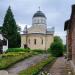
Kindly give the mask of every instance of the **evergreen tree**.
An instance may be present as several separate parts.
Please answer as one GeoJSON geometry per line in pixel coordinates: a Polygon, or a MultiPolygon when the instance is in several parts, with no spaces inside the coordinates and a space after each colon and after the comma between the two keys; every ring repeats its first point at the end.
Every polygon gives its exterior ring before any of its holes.
{"type": "Polygon", "coordinates": [[[6,37],[8,40],[8,47],[11,48],[20,47],[20,43],[18,45],[18,42],[20,42],[20,34],[18,31],[18,27],[16,23],[12,12],[10,6],[9,7],[4,18],[4,24],[3,22],[2,32],[5,38],[6,37]]]}

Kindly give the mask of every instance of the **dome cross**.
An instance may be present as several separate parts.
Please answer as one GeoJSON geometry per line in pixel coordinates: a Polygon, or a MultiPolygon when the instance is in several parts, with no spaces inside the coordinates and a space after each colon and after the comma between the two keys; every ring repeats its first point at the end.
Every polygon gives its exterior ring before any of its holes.
{"type": "Polygon", "coordinates": [[[39,12],[40,10],[40,5],[39,7],[39,12]]]}

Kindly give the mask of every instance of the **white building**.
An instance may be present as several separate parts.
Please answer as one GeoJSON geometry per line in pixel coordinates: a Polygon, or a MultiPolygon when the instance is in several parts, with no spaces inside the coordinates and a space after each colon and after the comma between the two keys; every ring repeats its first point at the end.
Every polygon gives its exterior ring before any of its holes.
{"type": "Polygon", "coordinates": [[[8,40],[4,37],[3,36],[0,32],[0,53],[1,51],[5,52],[8,48],[8,40]]]}

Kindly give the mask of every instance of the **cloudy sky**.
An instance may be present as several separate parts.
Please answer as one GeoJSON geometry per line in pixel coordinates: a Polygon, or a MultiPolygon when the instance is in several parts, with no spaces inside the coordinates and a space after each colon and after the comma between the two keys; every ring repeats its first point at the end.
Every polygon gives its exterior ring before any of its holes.
{"type": "Polygon", "coordinates": [[[47,18],[47,26],[49,27],[53,27],[54,25],[55,29],[55,35],[57,35],[61,36],[61,37],[64,41],[65,44],[65,39],[66,33],[64,31],[64,23],[68,18],[69,20],[69,18],[71,14],[71,5],[75,3],[75,0],[0,0],[0,25],[4,24],[3,23],[4,18],[7,8],[8,10],[9,5],[10,5],[13,12],[14,16],[15,19],[17,24],[21,26],[22,30],[26,24],[29,26],[31,26],[32,22],[32,17],[34,13],[38,10],[39,10],[38,7],[40,6],[41,11],[43,11],[43,14],[44,12],[47,18]]]}

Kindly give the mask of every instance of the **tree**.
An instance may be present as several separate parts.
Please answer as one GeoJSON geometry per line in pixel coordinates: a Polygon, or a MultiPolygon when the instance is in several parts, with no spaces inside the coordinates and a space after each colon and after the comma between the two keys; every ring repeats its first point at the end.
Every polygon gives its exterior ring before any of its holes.
{"type": "Polygon", "coordinates": [[[8,40],[8,46],[9,48],[20,47],[20,43],[18,45],[18,42],[20,42],[20,34],[18,31],[19,27],[18,29],[18,25],[17,25],[12,12],[10,6],[9,7],[4,18],[4,21],[2,29],[3,36],[7,38],[8,40]],[[19,40],[19,41],[18,41],[18,40],[19,40]]]}
{"type": "Polygon", "coordinates": [[[54,38],[54,42],[61,42],[62,44],[62,40],[59,36],[55,36],[54,38]]]}
{"type": "Polygon", "coordinates": [[[62,39],[60,37],[56,36],[54,38],[54,42],[52,43],[50,48],[50,52],[53,56],[58,57],[63,55],[63,51],[64,47],[62,41],[62,39]]]}

